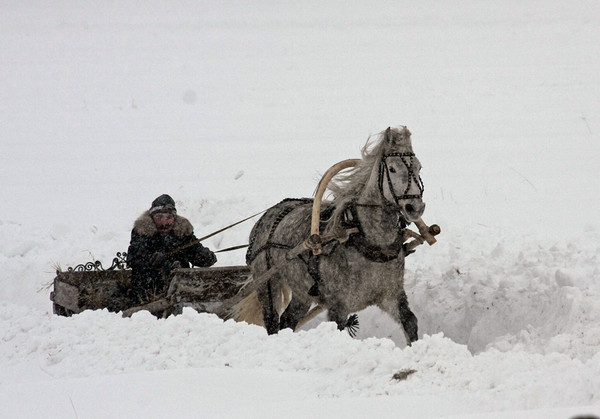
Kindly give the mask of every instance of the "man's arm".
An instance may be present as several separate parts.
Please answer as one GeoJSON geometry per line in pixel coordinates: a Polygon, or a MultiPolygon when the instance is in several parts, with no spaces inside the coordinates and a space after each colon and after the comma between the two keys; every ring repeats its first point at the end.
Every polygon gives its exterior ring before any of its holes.
{"type": "MultiPolygon", "coordinates": [[[[216,256],[209,248],[205,247],[200,243],[198,243],[188,249],[185,249],[185,253],[186,257],[191,264],[195,266],[203,267],[207,267],[211,266],[215,264],[217,260],[216,256]]],[[[198,240],[194,235],[190,235],[186,241],[187,243],[192,242],[198,240]]]]}
{"type": "Polygon", "coordinates": [[[132,231],[130,244],[128,249],[127,256],[127,263],[130,268],[135,269],[140,269],[151,265],[151,258],[152,256],[147,238],[132,231]]]}

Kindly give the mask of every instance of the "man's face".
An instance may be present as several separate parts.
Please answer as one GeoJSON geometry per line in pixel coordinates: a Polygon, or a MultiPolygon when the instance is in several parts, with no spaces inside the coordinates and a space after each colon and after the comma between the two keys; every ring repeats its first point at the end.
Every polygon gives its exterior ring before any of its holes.
{"type": "Polygon", "coordinates": [[[151,216],[159,232],[164,235],[168,235],[172,231],[175,219],[175,217],[173,214],[165,213],[158,213],[151,216]]]}

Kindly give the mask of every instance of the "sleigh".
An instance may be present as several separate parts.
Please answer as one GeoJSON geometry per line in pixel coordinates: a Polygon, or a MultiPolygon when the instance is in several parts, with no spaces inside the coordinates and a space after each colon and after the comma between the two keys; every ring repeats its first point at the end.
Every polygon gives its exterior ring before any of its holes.
{"type": "Polygon", "coordinates": [[[250,272],[248,266],[235,266],[204,268],[173,269],[167,279],[169,285],[165,296],[142,306],[135,305],[130,296],[131,271],[125,267],[124,254],[118,253],[110,268],[104,269],[99,261],[79,265],[64,271],[58,270],[53,281],[50,298],[53,303],[53,312],[58,315],[69,316],[88,310],[97,310],[106,309],[112,312],[122,312],[126,317],[140,310],[145,310],[163,315],[180,314],[184,307],[190,307],[199,312],[215,313],[222,303],[236,295],[247,281],[250,272]]]}

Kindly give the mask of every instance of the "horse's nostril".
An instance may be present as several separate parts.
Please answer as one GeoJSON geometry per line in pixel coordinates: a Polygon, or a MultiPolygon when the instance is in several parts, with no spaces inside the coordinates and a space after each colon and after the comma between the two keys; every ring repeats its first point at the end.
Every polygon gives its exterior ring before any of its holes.
{"type": "Polygon", "coordinates": [[[408,203],[405,207],[405,210],[410,213],[416,212],[415,211],[415,209],[413,205],[409,204],[408,203]]]}

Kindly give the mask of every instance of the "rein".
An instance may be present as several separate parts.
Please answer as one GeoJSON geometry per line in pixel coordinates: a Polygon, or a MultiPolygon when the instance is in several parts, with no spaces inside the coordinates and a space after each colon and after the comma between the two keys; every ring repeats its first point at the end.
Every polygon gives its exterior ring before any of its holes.
{"type": "Polygon", "coordinates": [[[244,245],[239,245],[222,249],[214,251],[213,253],[219,253],[231,251],[249,247],[249,244],[242,244],[244,245]]]}
{"type": "MultiPolygon", "coordinates": [[[[165,254],[165,257],[168,257],[190,247],[191,247],[209,238],[214,236],[235,226],[251,219],[267,211],[266,209],[259,212],[227,226],[209,234],[191,242],[177,248],[165,254]]],[[[215,251],[215,253],[222,252],[230,251],[246,247],[248,247],[248,244],[245,244],[215,251]]]]}

